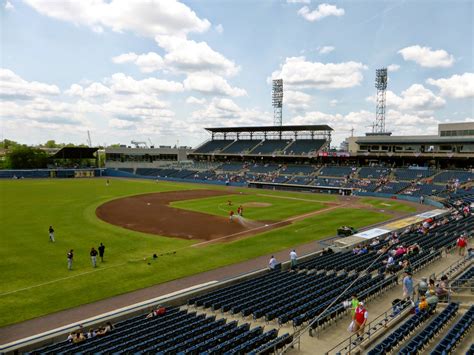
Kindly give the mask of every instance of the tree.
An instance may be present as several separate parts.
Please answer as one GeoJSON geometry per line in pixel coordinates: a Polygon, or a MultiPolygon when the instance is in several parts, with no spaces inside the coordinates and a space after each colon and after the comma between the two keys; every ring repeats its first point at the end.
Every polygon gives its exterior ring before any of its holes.
{"type": "Polygon", "coordinates": [[[59,144],[56,144],[55,140],[48,140],[43,146],[43,147],[50,148],[56,148],[60,146],[59,144]]]}
{"type": "Polygon", "coordinates": [[[12,169],[33,169],[46,168],[47,166],[48,154],[45,152],[37,148],[28,147],[24,145],[19,145],[10,150],[6,155],[6,162],[5,167],[12,169]]]}
{"type": "Polygon", "coordinates": [[[19,143],[16,142],[11,140],[5,139],[2,141],[0,141],[0,148],[6,149],[10,149],[19,146],[19,143]]]}

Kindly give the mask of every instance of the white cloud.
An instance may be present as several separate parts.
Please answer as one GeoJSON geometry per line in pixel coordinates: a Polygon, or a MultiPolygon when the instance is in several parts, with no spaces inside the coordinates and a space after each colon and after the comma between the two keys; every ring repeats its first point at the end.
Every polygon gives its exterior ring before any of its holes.
{"type": "Polygon", "coordinates": [[[156,36],[156,40],[159,46],[163,48],[168,53],[164,56],[165,64],[178,71],[188,73],[192,72],[211,71],[216,74],[231,76],[237,74],[240,68],[234,62],[229,60],[219,53],[210,48],[206,42],[197,42],[181,38],[169,36],[156,36]]]}
{"type": "Polygon", "coordinates": [[[398,51],[402,56],[405,61],[414,61],[418,64],[423,67],[431,68],[440,67],[451,67],[454,62],[454,57],[444,50],[433,50],[429,47],[422,47],[418,45],[408,47],[404,48],[398,51]]]}
{"type": "Polygon", "coordinates": [[[181,92],[185,89],[182,84],[178,82],[159,79],[152,77],[140,80],[135,79],[122,73],[115,73],[105,81],[114,92],[114,93],[126,95],[131,94],[140,94],[155,95],[164,92],[181,92]]]}
{"type": "Polygon", "coordinates": [[[205,104],[206,103],[206,99],[202,98],[203,99],[199,99],[193,96],[191,96],[186,99],[186,103],[190,104],[201,105],[205,104]]]}
{"type": "Polygon", "coordinates": [[[262,112],[256,109],[241,109],[236,103],[230,99],[224,98],[214,98],[207,106],[199,110],[193,112],[191,116],[192,120],[193,120],[191,124],[197,131],[202,130],[202,126],[223,126],[227,127],[232,126],[240,126],[270,125],[272,122],[272,115],[267,112],[262,112]]]}
{"type": "Polygon", "coordinates": [[[51,85],[35,81],[29,82],[23,79],[12,71],[7,69],[0,68],[0,98],[7,99],[29,99],[40,96],[60,95],[60,89],[55,85],[51,85]]]}
{"type": "Polygon", "coordinates": [[[84,89],[81,85],[76,84],[72,84],[69,89],[65,91],[65,94],[72,96],[76,96],[84,98],[91,98],[103,96],[107,96],[111,94],[111,90],[104,85],[100,83],[94,82],[84,89]]]}
{"type": "Polygon", "coordinates": [[[150,73],[158,70],[163,69],[164,65],[163,58],[158,54],[154,52],[150,52],[146,54],[139,55],[132,52],[128,52],[112,58],[112,61],[117,64],[134,63],[138,67],[141,72],[146,73],[150,73]]]}
{"type": "Polygon", "coordinates": [[[64,21],[71,22],[77,25],[87,26],[97,32],[101,32],[104,27],[116,32],[130,31],[142,36],[153,37],[157,35],[179,35],[184,36],[191,32],[203,33],[209,29],[211,23],[206,19],[200,19],[188,6],[175,0],[162,1],[158,0],[137,0],[133,1],[125,0],[83,0],[79,1],[71,0],[56,1],[40,0],[25,0],[25,2],[41,14],[64,21]]]}
{"type": "MultiPolygon", "coordinates": [[[[413,84],[407,89],[401,92],[400,97],[391,91],[387,91],[386,97],[387,103],[387,107],[396,109],[396,110],[416,112],[419,115],[425,116],[430,115],[432,111],[443,107],[446,103],[444,99],[436,95],[430,90],[419,84],[413,84]]],[[[366,101],[375,102],[375,96],[369,96],[366,101]]]]}
{"type": "Polygon", "coordinates": [[[235,87],[231,87],[226,80],[222,77],[212,73],[208,72],[191,73],[184,81],[184,85],[185,89],[189,90],[193,90],[204,93],[214,95],[223,95],[236,97],[239,96],[243,96],[247,94],[245,90],[240,88],[235,87]]]}
{"type": "Polygon", "coordinates": [[[108,124],[110,128],[122,129],[131,130],[129,129],[134,129],[136,128],[136,124],[130,121],[113,118],[108,121],[108,124]]]}
{"type": "Polygon", "coordinates": [[[4,9],[7,11],[11,11],[14,10],[14,7],[11,2],[7,0],[5,3],[4,9]]]}
{"type": "Polygon", "coordinates": [[[465,73],[461,75],[454,75],[448,78],[434,79],[431,78],[427,80],[428,84],[436,86],[440,89],[440,95],[455,98],[474,98],[474,73],[465,73]]]}
{"type": "Polygon", "coordinates": [[[287,0],[287,3],[292,4],[310,4],[311,0],[287,0]]]}
{"type": "Polygon", "coordinates": [[[330,99],[330,103],[329,101],[331,107],[333,107],[338,106],[336,105],[340,102],[336,99],[332,99],[331,101],[330,99]]]}
{"type": "Polygon", "coordinates": [[[222,24],[219,24],[215,26],[215,29],[217,33],[222,34],[224,32],[224,28],[222,24]]]}
{"type": "Polygon", "coordinates": [[[293,109],[304,109],[309,107],[309,103],[310,103],[312,99],[311,95],[305,93],[300,91],[286,90],[284,92],[283,101],[284,99],[284,104],[293,109]]]}
{"type": "Polygon", "coordinates": [[[283,78],[285,85],[304,88],[331,89],[335,89],[348,88],[360,85],[363,78],[362,71],[368,68],[361,63],[355,62],[331,63],[309,62],[303,57],[292,57],[287,59],[279,70],[272,73],[272,78],[283,78]]]}
{"type": "Polygon", "coordinates": [[[399,70],[400,69],[400,65],[394,64],[392,64],[387,67],[388,72],[394,72],[399,70]]]}
{"type": "Polygon", "coordinates": [[[331,46],[325,46],[318,48],[318,52],[321,54],[327,54],[335,50],[335,47],[331,46]]]}
{"type": "Polygon", "coordinates": [[[298,14],[308,21],[313,22],[318,21],[326,17],[330,16],[334,16],[339,17],[344,15],[345,11],[341,8],[337,8],[337,6],[328,4],[325,3],[318,5],[317,9],[312,11],[308,6],[303,6],[298,12],[298,14]]]}

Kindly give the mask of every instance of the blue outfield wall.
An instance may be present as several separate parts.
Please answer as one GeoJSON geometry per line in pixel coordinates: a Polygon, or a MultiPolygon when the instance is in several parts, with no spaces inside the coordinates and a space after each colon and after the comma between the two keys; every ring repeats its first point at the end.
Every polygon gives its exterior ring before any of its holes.
{"type": "Polygon", "coordinates": [[[20,169],[4,170],[0,170],[0,178],[4,178],[8,179],[17,178],[74,178],[78,172],[79,174],[93,171],[95,177],[102,176],[104,175],[105,169],[89,168],[83,168],[79,169],[20,169]]]}
{"type": "MultiPolygon", "coordinates": [[[[371,192],[355,192],[354,195],[359,196],[375,197],[391,199],[404,200],[412,202],[419,203],[419,198],[411,196],[381,193],[371,192]]],[[[424,203],[438,208],[444,208],[443,204],[439,202],[425,197],[424,199],[424,203]]]]}
{"type": "Polygon", "coordinates": [[[242,187],[247,187],[247,183],[242,183],[232,182],[227,184],[226,182],[217,180],[210,180],[188,179],[168,177],[162,177],[148,176],[136,175],[132,173],[111,169],[106,169],[105,173],[107,177],[108,176],[113,177],[134,178],[154,180],[165,181],[177,182],[192,183],[206,184],[213,185],[227,186],[242,187]]]}

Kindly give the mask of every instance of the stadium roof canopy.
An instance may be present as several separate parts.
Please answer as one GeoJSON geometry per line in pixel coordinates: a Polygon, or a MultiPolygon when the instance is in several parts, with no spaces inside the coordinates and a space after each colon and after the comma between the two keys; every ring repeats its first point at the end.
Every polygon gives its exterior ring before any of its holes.
{"type": "Polygon", "coordinates": [[[63,147],[50,158],[55,159],[95,159],[94,153],[98,150],[98,148],[80,147],[63,147]]]}
{"type": "Polygon", "coordinates": [[[244,132],[279,132],[302,131],[334,131],[331,127],[327,125],[288,125],[284,126],[258,126],[236,127],[232,127],[210,128],[204,128],[208,131],[214,133],[244,132]]]}

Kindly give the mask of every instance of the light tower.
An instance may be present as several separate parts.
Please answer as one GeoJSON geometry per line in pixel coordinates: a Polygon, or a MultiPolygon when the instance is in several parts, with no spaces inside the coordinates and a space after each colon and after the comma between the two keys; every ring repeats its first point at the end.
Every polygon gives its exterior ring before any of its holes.
{"type": "Polygon", "coordinates": [[[376,99],[377,103],[376,110],[376,119],[375,123],[373,127],[373,133],[378,134],[385,134],[385,123],[386,101],[386,97],[387,81],[388,77],[386,68],[376,69],[375,87],[377,90],[377,95],[376,99]]]}
{"type": "Polygon", "coordinates": [[[276,79],[272,81],[272,104],[274,111],[274,125],[277,126],[282,126],[282,117],[283,95],[283,79],[276,79]]]}

